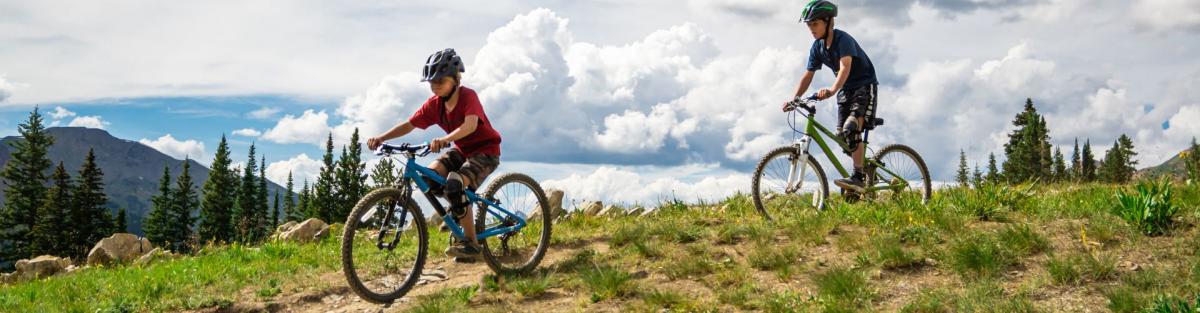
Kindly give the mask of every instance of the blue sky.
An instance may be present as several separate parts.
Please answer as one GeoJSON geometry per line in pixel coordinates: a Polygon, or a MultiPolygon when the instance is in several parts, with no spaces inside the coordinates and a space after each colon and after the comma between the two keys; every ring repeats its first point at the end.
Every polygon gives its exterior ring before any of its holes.
{"type": "MultiPolygon", "coordinates": [[[[421,3],[380,1],[337,4],[315,1],[164,3],[145,1],[100,4],[12,1],[0,5],[0,134],[15,134],[15,124],[35,105],[61,116],[60,123],[103,127],[122,139],[140,140],[173,156],[203,152],[200,161],[210,160],[222,132],[233,142],[235,160],[244,161],[247,144],[255,141],[268,158],[270,178],[292,170],[312,177],[325,135],[333,133],[340,145],[356,127],[374,135],[406,117],[430,94],[415,75],[429,52],[454,46],[468,63],[465,84],[479,91],[487,112],[505,138],[502,171],[525,171],[578,199],[650,202],[670,194],[688,199],[715,199],[748,187],[748,173],[762,153],[791,139],[783,115],[777,113],[802,72],[811,38],[796,20],[802,1],[732,0],[652,1],[510,1],[479,3],[421,3]]],[[[1027,97],[1033,99],[1050,123],[1052,142],[1069,152],[1073,138],[1089,138],[1103,150],[1122,132],[1133,137],[1142,166],[1157,164],[1180,150],[1200,129],[1193,121],[1200,118],[1200,61],[1200,2],[1175,0],[884,1],[842,0],[838,27],[852,34],[872,57],[881,78],[880,113],[890,123],[872,135],[876,144],[903,142],[921,150],[937,179],[949,179],[960,148],[974,164],[1001,150],[1012,119],[1027,97]]],[[[833,74],[820,71],[814,86],[829,86],[833,74]]],[[[833,123],[833,104],[821,106],[823,122],[833,123]]],[[[423,141],[438,133],[428,132],[404,140],[423,141]]]]}

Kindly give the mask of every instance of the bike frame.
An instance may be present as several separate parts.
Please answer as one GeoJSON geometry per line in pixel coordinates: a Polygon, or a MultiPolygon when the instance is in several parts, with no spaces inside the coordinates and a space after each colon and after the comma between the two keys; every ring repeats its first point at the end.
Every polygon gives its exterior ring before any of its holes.
{"type": "MultiPolygon", "coordinates": [[[[412,187],[411,183],[415,183],[449,228],[452,234],[460,240],[466,240],[464,230],[452,216],[446,210],[432,192],[432,187],[422,178],[428,178],[441,185],[446,184],[446,179],[431,169],[420,165],[416,163],[416,154],[408,152],[403,153],[406,160],[399,188],[410,194],[412,187]]],[[[512,219],[516,221],[515,225],[507,226],[502,225],[486,229],[476,235],[477,239],[482,239],[506,234],[518,231],[526,226],[526,217],[514,213],[500,206],[499,201],[492,200],[481,197],[469,188],[464,194],[472,204],[478,203],[488,213],[500,220],[512,219]]],[[[407,210],[402,210],[399,225],[403,226],[407,210]]],[[[396,207],[392,206],[387,218],[393,216],[396,207]]],[[[364,220],[373,214],[369,213],[363,216],[364,220]]],[[[380,232],[380,240],[384,236],[384,232],[380,232]]],[[[383,245],[382,241],[378,244],[383,245]]]]}
{"type": "MultiPolygon", "coordinates": [[[[795,176],[797,169],[797,161],[808,160],[810,144],[815,141],[820,149],[842,177],[849,177],[850,173],[846,170],[821,134],[825,135],[831,141],[844,150],[849,150],[848,144],[841,140],[829,130],[816,121],[815,114],[800,113],[806,120],[806,126],[799,143],[795,144],[800,156],[797,160],[792,160],[788,181],[790,187],[792,179],[798,179],[795,188],[789,188],[789,192],[800,190],[802,186],[805,167],[800,166],[799,176],[795,176]]],[[[864,157],[864,165],[876,170],[880,170],[901,181],[895,184],[890,183],[883,185],[876,184],[865,188],[868,193],[886,189],[902,190],[908,186],[908,181],[888,169],[885,165],[870,158],[864,157]]],[[[867,130],[864,134],[864,140],[860,144],[865,147],[868,143],[867,130]]]]}

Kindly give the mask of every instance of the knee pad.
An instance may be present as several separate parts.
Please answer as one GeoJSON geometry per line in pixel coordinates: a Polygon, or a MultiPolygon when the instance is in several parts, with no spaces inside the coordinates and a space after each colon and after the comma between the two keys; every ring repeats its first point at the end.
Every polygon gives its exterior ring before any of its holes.
{"type": "Polygon", "coordinates": [[[857,148],[857,146],[860,142],[861,127],[858,123],[856,114],[853,114],[849,117],[848,117],[840,129],[840,135],[847,145],[848,150],[844,151],[847,154],[852,154],[857,148]]]}
{"type": "Polygon", "coordinates": [[[455,172],[451,172],[447,177],[447,182],[445,188],[445,195],[451,206],[451,211],[458,217],[465,213],[465,199],[463,199],[464,195],[464,185],[461,176],[455,172]]]}

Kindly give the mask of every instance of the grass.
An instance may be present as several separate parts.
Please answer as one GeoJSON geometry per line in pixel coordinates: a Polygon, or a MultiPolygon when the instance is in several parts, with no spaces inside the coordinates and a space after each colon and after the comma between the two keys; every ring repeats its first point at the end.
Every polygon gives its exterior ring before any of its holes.
{"type": "MultiPolygon", "coordinates": [[[[743,193],[715,203],[685,204],[676,200],[661,202],[653,215],[595,217],[574,215],[555,224],[552,252],[533,274],[486,277],[478,287],[448,288],[400,304],[401,310],[424,312],[466,310],[495,311],[531,310],[660,312],[679,311],[853,312],[859,311],[948,312],[1007,312],[1056,311],[1057,296],[1038,293],[1047,288],[1091,295],[1085,308],[1094,311],[1140,312],[1152,308],[1176,308],[1200,292],[1200,227],[1200,187],[1172,186],[1171,203],[1178,207],[1168,231],[1147,236],[1142,227],[1113,213],[1118,191],[1129,186],[1090,185],[1038,185],[940,189],[926,207],[904,198],[847,203],[835,194],[825,211],[791,210],[769,222],[763,220],[743,193]],[[907,299],[897,304],[894,295],[907,299]]],[[[236,246],[208,247],[195,255],[144,266],[96,268],[34,282],[0,286],[0,312],[47,312],[60,311],[143,312],[229,308],[247,301],[270,302],[300,292],[328,290],[344,286],[344,280],[321,281],[321,277],[341,270],[336,238],[310,244],[273,243],[257,247],[236,246]]],[[[431,261],[445,245],[444,234],[435,232],[430,236],[431,261]]]]}

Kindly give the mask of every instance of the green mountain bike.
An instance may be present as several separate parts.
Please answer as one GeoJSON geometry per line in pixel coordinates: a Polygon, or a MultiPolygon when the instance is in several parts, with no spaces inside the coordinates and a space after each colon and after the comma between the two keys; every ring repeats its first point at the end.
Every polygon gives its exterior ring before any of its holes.
{"type": "MultiPolygon", "coordinates": [[[[809,151],[811,143],[815,142],[839,174],[847,178],[850,174],[835,155],[828,142],[833,142],[845,150],[850,150],[845,142],[815,120],[816,93],[807,98],[797,99],[788,103],[789,125],[799,139],[797,143],[776,148],[763,157],[757,165],[753,175],[751,192],[755,207],[766,219],[770,220],[786,212],[797,208],[810,207],[819,210],[824,209],[829,198],[829,183],[824,170],[809,151]],[[808,121],[803,129],[798,129],[797,113],[808,121]]],[[[931,198],[931,183],[925,162],[913,148],[899,144],[884,146],[877,154],[868,147],[868,152],[874,156],[865,158],[864,165],[866,189],[861,195],[844,190],[843,194],[849,200],[854,201],[860,197],[868,199],[917,196],[924,205],[931,198]]],[[[883,124],[884,120],[880,118],[871,118],[864,129],[862,145],[867,145],[870,130],[883,124]]]]}

